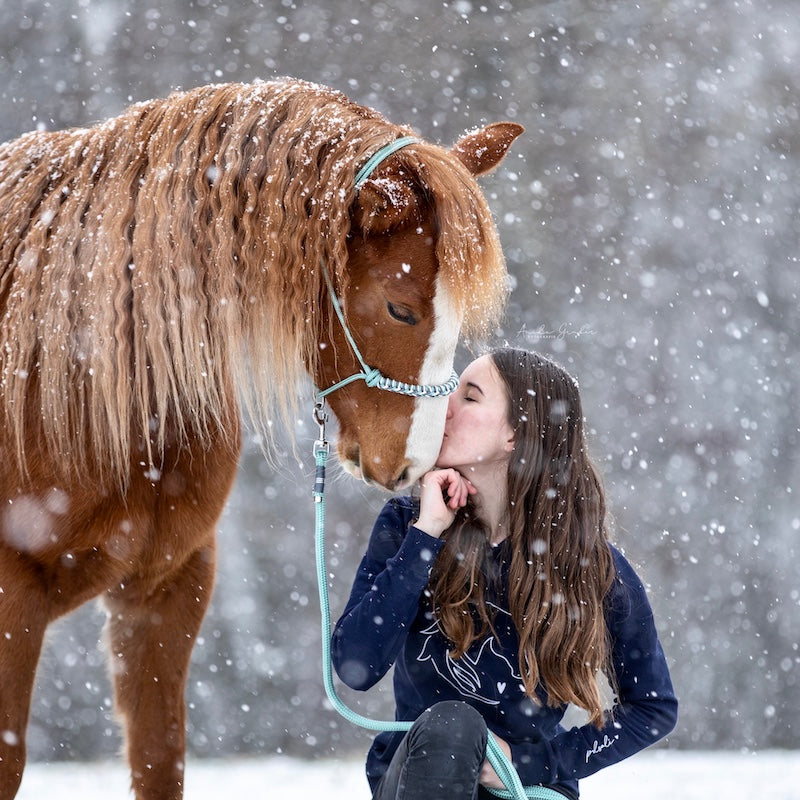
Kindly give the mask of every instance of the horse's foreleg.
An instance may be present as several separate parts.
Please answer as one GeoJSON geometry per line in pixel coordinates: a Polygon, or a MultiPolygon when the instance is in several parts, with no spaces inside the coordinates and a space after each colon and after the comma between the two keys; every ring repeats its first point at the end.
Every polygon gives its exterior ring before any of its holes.
{"type": "Polygon", "coordinates": [[[25,739],[35,672],[48,619],[48,613],[45,593],[32,566],[18,553],[0,546],[0,799],[9,800],[16,795],[23,773],[26,757],[25,739]]]}
{"type": "Polygon", "coordinates": [[[191,651],[211,595],[214,571],[214,537],[209,535],[204,544],[179,568],[157,583],[141,580],[124,585],[110,592],[108,596],[111,671],[115,687],[116,702],[125,724],[128,757],[136,800],[178,800],[182,799],[185,749],[185,704],[184,695],[191,651]]]}

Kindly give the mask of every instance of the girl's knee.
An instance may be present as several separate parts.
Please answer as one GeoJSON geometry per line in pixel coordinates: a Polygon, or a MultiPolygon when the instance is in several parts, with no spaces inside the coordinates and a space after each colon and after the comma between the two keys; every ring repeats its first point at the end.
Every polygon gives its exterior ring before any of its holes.
{"type": "Polygon", "coordinates": [[[459,701],[442,701],[429,708],[420,716],[415,724],[417,737],[425,739],[427,747],[432,744],[451,749],[455,746],[471,743],[479,750],[485,750],[486,742],[488,736],[486,724],[479,712],[465,702],[459,701]]]}
{"type": "Polygon", "coordinates": [[[454,700],[455,701],[442,701],[432,706],[427,711],[437,723],[445,726],[454,725],[469,727],[485,727],[485,722],[480,713],[466,702],[454,700]]]}

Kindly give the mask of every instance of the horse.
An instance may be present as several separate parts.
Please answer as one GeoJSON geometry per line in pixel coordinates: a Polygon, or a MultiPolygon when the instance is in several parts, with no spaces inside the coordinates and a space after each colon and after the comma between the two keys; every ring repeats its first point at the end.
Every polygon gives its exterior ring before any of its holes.
{"type": "Polygon", "coordinates": [[[337,450],[341,464],[356,477],[394,491],[408,486],[434,463],[443,429],[447,399],[376,390],[370,380],[346,382],[362,369],[350,340],[371,370],[407,385],[439,383],[449,376],[459,335],[479,336],[497,322],[506,298],[507,277],[496,226],[475,178],[497,166],[523,127],[504,121],[466,132],[450,149],[416,138],[381,161],[356,190],[353,175],[377,150],[414,132],[328,87],[289,78],[269,82],[213,84],[130,105],[117,116],[85,128],[31,132],[0,146],[0,744],[0,798],[15,797],[26,761],[25,735],[36,666],[47,624],[96,596],[105,602],[110,673],[136,800],[181,800],[185,750],[185,690],[190,654],[214,586],[216,524],[234,480],[246,418],[267,441],[276,424],[288,422],[309,378],[319,390],[345,383],[327,398],[339,424],[337,450]],[[346,331],[333,312],[338,299],[346,331]]]}

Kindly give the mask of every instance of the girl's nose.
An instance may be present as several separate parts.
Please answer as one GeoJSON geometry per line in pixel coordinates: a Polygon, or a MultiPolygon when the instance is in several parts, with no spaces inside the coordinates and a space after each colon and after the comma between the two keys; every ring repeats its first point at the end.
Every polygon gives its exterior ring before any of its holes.
{"type": "Polygon", "coordinates": [[[453,407],[455,396],[453,393],[448,398],[446,416],[446,420],[453,416],[453,407]]]}

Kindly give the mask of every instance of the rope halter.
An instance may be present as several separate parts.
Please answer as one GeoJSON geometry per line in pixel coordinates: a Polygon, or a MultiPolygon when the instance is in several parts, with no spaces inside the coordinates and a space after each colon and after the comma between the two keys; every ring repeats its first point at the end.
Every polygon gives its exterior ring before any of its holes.
{"type": "MultiPolygon", "coordinates": [[[[327,388],[316,392],[316,401],[318,405],[326,396],[356,380],[364,380],[369,387],[414,397],[442,397],[453,393],[458,387],[458,375],[454,370],[446,382],[438,384],[411,384],[386,377],[378,369],[371,367],[367,364],[357,346],[346,322],[340,301],[335,291],[325,263],[321,263],[321,268],[335,312],[342,326],[348,342],[361,367],[361,371],[341,380],[327,388]]],[[[353,183],[357,193],[377,166],[390,155],[405,146],[419,142],[418,138],[408,136],[397,139],[382,147],[370,157],[357,173],[353,183]]]]}

